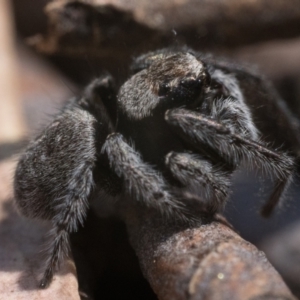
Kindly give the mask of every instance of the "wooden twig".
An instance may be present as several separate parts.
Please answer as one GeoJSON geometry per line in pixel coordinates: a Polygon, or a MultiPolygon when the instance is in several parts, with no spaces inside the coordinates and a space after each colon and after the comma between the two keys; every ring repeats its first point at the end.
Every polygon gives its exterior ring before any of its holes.
{"type": "Polygon", "coordinates": [[[141,207],[137,207],[126,211],[125,218],[132,246],[137,254],[143,273],[160,300],[207,299],[233,300],[274,299],[295,299],[279,275],[268,261],[263,252],[259,251],[255,246],[244,240],[235,232],[220,220],[208,221],[191,228],[187,226],[169,222],[141,207]]]}

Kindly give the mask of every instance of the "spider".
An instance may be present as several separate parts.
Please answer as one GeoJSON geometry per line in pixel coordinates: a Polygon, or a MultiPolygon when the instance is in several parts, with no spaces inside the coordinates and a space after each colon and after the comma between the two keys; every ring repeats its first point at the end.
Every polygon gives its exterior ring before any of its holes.
{"type": "Polygon", "coordinates": [[[125,199],[124,195],[128,195],[172,220],[191,222],[198,218],[189,204],[197,205],[206,214],[212,215],[222,211],[229,195],[232,173],[242,164],[247,167],[260,169],[275,180],[275,188],[261,211],[264,216],[270,215],[274,207],[283,197],[292,180],[295,167],[295,159],[300,141],[297,132],[298,124],[263,79],[240,67],[188,49],[168,49],[148,53],[136,58],[131,67],[132,75],[117,91],[112,76],[105,75],[92,81],[80,96],[69,101],[58,116],[30,143],[18,163],[14,180],[15,199],[19,212],[28,217],[50,220],[52,224],[47,263],[39,286],[44,288],[49,285],[57,268],[69,250],[69,234],[83,224],[91,198],[125,199]],[[267,143],[273,139],[276,147],[285,141],[284,150],[271,150],[267,143]],[[285,152],[291,148],[292,156],[285,152]]]}

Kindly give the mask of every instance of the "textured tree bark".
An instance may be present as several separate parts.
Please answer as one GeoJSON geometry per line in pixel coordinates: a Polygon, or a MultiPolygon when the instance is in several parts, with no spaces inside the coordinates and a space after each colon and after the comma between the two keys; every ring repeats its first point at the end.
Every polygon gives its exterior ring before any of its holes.
{"type": "Polygon", "coordinates": [[[31,40],[31,44],[44,53],[67,53],[73,55],[81,55],[86,52],[91,56],[116,56],[120,59],[126,54],[173,44],[187,44],[197,49],[228,47],[233,47],[266,40],[299,36],[300,30],[300,6],[298,0],[279,1],[267,0],[213,0],[209,1],[203,0],[173,0],[169,1],[153,0],[81,0],[77,1],[71,0],[54,0],[47,6],[46,11],[49,21],[48,32],[47,36],[37,36],[31,40]]]}
{"type": "Polygon", "coordinates": [[[270,299],[295,299],[280,276],[268,261],[264,253],[248,242],[244,240],[224,223],[217,220],[204,222],[198,226],[190,228],[186,226],[168,222],[141,207],[136,207],[135,211],[131,210],[124,214],[132,246],[136,252],[144,275],[160,300],[179,299],[239,300],[270,299]]]}

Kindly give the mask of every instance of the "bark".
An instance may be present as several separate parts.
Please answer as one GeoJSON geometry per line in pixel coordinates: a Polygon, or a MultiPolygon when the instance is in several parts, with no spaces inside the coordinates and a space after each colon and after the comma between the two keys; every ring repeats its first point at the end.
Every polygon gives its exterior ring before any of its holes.
{"type": "Polygon", "coordinates": [[[214,0],[210,1],[200,0],[173,0],[169,1],[153,0],[90,0],[86,1],[62,0],[54,0],[47,6],[46,12],[49,23],[48,34],[41,36],[36,36],[29,42],[40,51],[47,53],[67,53],[73,55],[81,55],[86,52],[91,56],[120,56],[119,59],[126,55],[172,44],[187,44],[197,49],[227,47],[233,47],[267,40],[300,36],[300,5],[298,0],[279,1],[267,0],[214,0]]]}
{"type": "Polygon", "coordinates": [[[174,299],[208,299],[212,300],[267,299],[295,299],[290,292],[280,276],[268,261],[264,253],[248,242],[244,240],[221,220],[204,221],[196,227],[190,227],[176,223],[170,223],[138,206],[134,211],[126,211],[125,218],[132,246],[136,252],[143,273],[160,300],[174,299]]]}

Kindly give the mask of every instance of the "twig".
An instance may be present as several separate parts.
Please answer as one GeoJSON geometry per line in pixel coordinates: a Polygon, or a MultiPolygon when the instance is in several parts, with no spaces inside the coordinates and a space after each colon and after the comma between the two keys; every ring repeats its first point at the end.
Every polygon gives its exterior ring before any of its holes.
{"type": "Polygon", "coordinates": [[[201,225],[190,228],[186,226],[168,222],[141,207],[137,207],[126,211],[125,218],[131,242],[138,257],[143,273],[160,300],[179,299],[220,299],[224,300],[269,299],[295,299],[290,292],[280,276],[270,264],[264,254],[251,244],[243,239],[225,224],[219,221],[205,222],[201,225]]]}

